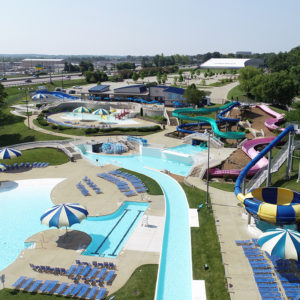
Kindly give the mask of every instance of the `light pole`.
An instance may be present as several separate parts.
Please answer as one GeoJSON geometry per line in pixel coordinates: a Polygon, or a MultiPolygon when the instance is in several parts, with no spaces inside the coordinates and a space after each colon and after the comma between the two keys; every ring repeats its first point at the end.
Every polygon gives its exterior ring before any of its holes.
{"type": "Polygon", "coordinates": [[[28,106],[28,102],[29,100],[27,98],[27,92],[29,97],[29,91],[33,89],[26,87],[28,88],[20,88],[18,89],[24,91],[26,99],[25,101],[26,105],[26,110],[27,118],[28,128],[30,129],[29,115],[28,106]]]}
{"type": "Polygon", "coordinates": [[[210,131],[208,134],[207,148],[208,146],[208,152],[207,169],[207,186],[206,203],[208,209],[209,207],[209,167],[210,151],[210,131]]]}

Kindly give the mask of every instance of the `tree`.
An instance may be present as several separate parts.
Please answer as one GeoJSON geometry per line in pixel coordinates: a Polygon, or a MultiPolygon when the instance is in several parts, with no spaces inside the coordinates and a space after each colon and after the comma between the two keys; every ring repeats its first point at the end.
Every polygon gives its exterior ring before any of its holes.
{"type": "Polygon", "coordinates": [[[143,80],[145,76],[144,72],[142,70],[139,75],[139,77],[143,80]]]}
{"type": "Polygon", "coordinates": [[[178,79],[179,82],[183,82],[183,77],[181,73],[178,79]]]}
{"type": "Polygon", "coordinates": [[[205,86],[206,84],[206,80],[204,79],[202,79],[202,85],[205,86]]]}
{"type": "Polygon", "coordinates": [[[177,85],[178,77],[176,76],[174,76],[173,81],[174,85],[176,86],[177,85]]]}
{"type": "Polygon", "coordinates": [[[248,94],[249,94],[250,90],[252,87],[252,85],[251,85],[253,81],[251,80],[256,76],[262,74],[262,70],[254,67],[253,66],[249,66],[240,70],[239,80],[240,84],[240,88],[248,94]]]}
{"type": "Polygon", "coordinates": [[[199,76],[201,73],[200,69],[197,69],[196,71],[196,75],[199,76]]]}
{"type": "Polygon", "coordinates": [[[135,69],[135,64],[133,63],[125,62],[121,62],[123,63],[118,63],[116,66],[118,70],[129,69],[135,69]]]}
{"type": "Polygon", "coordinates": [[[83,73],[87,71],[94,71],[94,67],[92,63],[89,61],[81,61],[79,65],[80,69],[81,72],[83,73]]]}
{"type": "Polygon", "coordinates": [[[160,85],[162,80],[161,75],[159,71],[156,75],[157,81],[160,85]]]}
{"type": "Polygon", "coordinates": [[[163,73],[161,79],[164,85],[166,83],[167,79],[167,74],[165,73],[163,73]]]}
{"type": "Polygon", "coordinates": [[[194,84],[192,84],[186,89],[183,95],[183,100],[194,105],[198,105],[203,101],[206,94],[205,95],[205,91],[199,90],[198,90],[194,84]]]}
{"type": "Polygon", "coordinates": [[[192,80],[195,74],[195,70],[191,70],[190,73],[191,78],[192,80]]]}
{"type": "Polygon", "coordinates": [[[132,77],[133,81],[137,82],[135,81],[137,81],[139,77],[137,73],[135,72],[134,71],[132,77]]]}
{"type": "Polygon", "coordinates": [[[0,83],[0,106],[4,105],[5,100],[8,95],[7,94],[5,91],[5,90],[4,86],[0,83]]]}

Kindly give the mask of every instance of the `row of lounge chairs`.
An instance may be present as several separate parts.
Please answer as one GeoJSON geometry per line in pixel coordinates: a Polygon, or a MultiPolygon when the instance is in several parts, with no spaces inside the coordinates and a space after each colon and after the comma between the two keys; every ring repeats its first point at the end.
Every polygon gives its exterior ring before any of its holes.
{"type": "Polygon", "coordinates": [[[7,171],[12,170],[16,170],[24,168],[43,168],[49,166],[49,163],[41,162],[37,162],[31,163],[27,162],[24,164],[23,162],[19,164],[17,163],[12,164],[14,165],[4,164],[6,167],[6,169],[7,171]]]}
{"type": "Polygon", "coordinates": [[[76,186],[80,191],[82,194],[82,195],[87,196],[89,195],[89,193],[85,186],[81,183],[81,180],[76,186]]]}
{"type": "Polygon", "coordinates": [[[300,279],[293,271],[294,268],[291,261],[274,256],[270,256],[268,253],[262,251],[258,248],[255,247],[257,240],[245,240],[243,241],[236,241],[236,244],[242,246],[245,255],[248,259],[253,271],[255,280],[260,293],[263,300],[268,300],[272,299],[281,300],[285,296],[289,299],[300,299],[300,279]],[[284,291],[279,288],[277,283],[280,281],[284,291]],[[269,260],[263,255],[265,254],[269,260]],[[270,260],[272,264],[269,261],[270,260]]]}
{"type": "Polygon", "coordinates": [[[49,273],[57,275],[66,275],[66,269],[64,268],[55,267],[53,268],[49,266],[45,266],[39,265],[30,264],[30,266],[32,269],[33,270],[42,273],[49,273]]]}
{"type": "Polygon", "coordinates": [[[127,182],[121,180],[110,174],[106,173],[98,173],[97,176],[108,181],[113,183],[118,187],[119,191],[123,192],[125,196],[127,196],[128,197],[137,195],[137,193],[130,188],[127,182]]]}
{"type": "Polygon", "coordinates": [[[83,180],[84,181],[85,181],[88,186],[90,186],[98,195],[101,191],[101,189],[93,182],[92,182],[86,175],[83,180]]]}
{"type": "Polygon", "coordinates": [[[73,280],[77,282],[81,280],[92,285],[98,284],[101,285],[105,283],[110,285],[116,276],[115,270],[108,270],[105,268],[98,267],[94,267],[90,265],[84,265],[80,264],[82,265],[73,265],[67,270],[66,275],[73,280]]]}
{"type": "Polygon", "coordinates": [[[75,297],[85,299],[94,299],[99,300],[104,298],[107,293],[107,288],[102,287],[100,288],[86,284],[81,283],[77,284],[74,283],[69,285],[67,282],[60,283],[56,280],[47,280],[44,282],[41,280],[35,280],[32,278],[26,278],[25,276],[21,276],[12,286],[16,289],[23,290],[29,292],[38,292],[64,296],[67,297],[75,297]]]}
{"type": "Polygon", "coordinates": [[[148,191],[146,190],[148,190],[144,184],[141,179],[140,179],[134,175],[123,172],[118,170],[113,170],[115,171],[110,171],[109,174],[111,174],[115,176],[120,177],[127,180],[133,185],[135,189],[138,193],[143,193],[148,191]]]}
{"type": "Polygon", "coordinates": [[[93,261],[92,264],[88,262],[84,262],[79,260],[76,260],[76,264],[91,265],[93,265],[95,267],[102,267],[100,268],[104,267],[108,269],[116,269],[116,265],[115,264],[111,262],[107,262],[99,263],[97,261],[93,261]]]}

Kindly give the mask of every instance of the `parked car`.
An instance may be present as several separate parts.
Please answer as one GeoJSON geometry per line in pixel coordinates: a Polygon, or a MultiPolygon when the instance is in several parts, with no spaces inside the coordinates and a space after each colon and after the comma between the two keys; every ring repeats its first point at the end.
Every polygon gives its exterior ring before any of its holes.
{"type": "Polygon", "coordinates": [[[72,94],[76,94],[76,91],[74,90],[69,90],[69,92],[67,93],[72,94]]]}
{"type": "Polygon", "coordinates": [[[0,79],[0,81],[6,81],[8,79],[4,77],[0,79]]]}
{"type": "Polygon", "coordinates": [[[73,89],[82,89],[82,87],[78,86],[73,86],[73,89]]]}
{"type": "Polygon", "coordinates": [[[25,79],[25,83],[31,83],[33,81],[31,79],[27,79],[26,81],[25,79]]]}
{"type": "Polygon", "coordinates": [[[36,74],[32,76],[35,78],[39,78],[39,76],[40,75],[36,74]]]}
{"type": "Polygon", "coordinates": [[[72,77],[69,75],[67,75],[64,77],[70,79],[72,77]]]}

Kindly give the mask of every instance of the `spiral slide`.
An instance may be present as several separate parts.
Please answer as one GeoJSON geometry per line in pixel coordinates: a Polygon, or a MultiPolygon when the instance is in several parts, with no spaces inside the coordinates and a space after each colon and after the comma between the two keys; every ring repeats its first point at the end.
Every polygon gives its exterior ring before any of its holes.
{"type": "Polygon", "coordinates": [[[241,190],[241,186],[244,178],[253,166],[255,166],[258,161],[275,146],[287,135],[291,132],[295,130],[294,126],[289,126],[280,134],[267,146],[251,161],[246,166],[242,171],[237,179],[235,186],[235,196],[241,201],[248,213],[255,217],[267,222],[278,225],[291,224],[300,221],[300,194],[291,190],[287,189],[274,187],[260,188],[255,189],[244,195],[241,190]]]}
{"type": "MultiPolygon", "coordinates": [[[[259,153],[259,152],[255,150],[255,147],[259,145],[268,144],[272,142],[275,138],[276,137],[267,137],[265,138],[260,138],[252,140],[247,141],[243,144],[242,149],[251,159],[254,159],[259,153]]],[[[214,168],[209,170],[209,174],[212,176],[217,177],[221,177],[225,175],[229,175],[238,176],[241,172],[242,170],[240,169],[222,170],[218,168],[214,168]]],[[[268,165],[268,160],[264,157],[262,157],[249,171],[247,175],[253,175],[262,168],[268,165]]]]}
{"type": "Polygon", "coordinates": [[[213,132],[217,135],[215,136],[220,137],[226,139],[242,139],[245,137],[245,133],[241,132],[222,132],[218,129],[217,122],[213,119],[208,117],[200,116],[191,117],[193,116],[188,116],[185,114],[208,114],[212,112],[217,112],[217,111],[226,109],[230,107],[233,108],[234,103],[230,102],[222,107],[212,108],[204,108],[196,110],[191,108],[179,109],[173,111],[173,116],[179,119],[183,120],[187,120],[196,121],[197,123],[192,123],[181,125],[177,127],[177,131],[185,133],[195,133],[195,132],[191,130],[183,129],[185,127],[196,125],[199,123],[197,122],[202,122],[199,124],[208,123],[211,125],[213,132]]]}
{"type": "Polygon", "coordinates": [[[283,122],[285,116],[284,114],[280,114],[273,110],[268,106],[264,104],[260,104],[262,105],[257,105],[258,109],[259,108],[266,113],[274,117],[274,118],[267,119],[264,123],[266,127],[270,130],[275,130],[277,129],[283,132],[284,128],[280,128],[276,125],[274,124],[283,122]]]}

